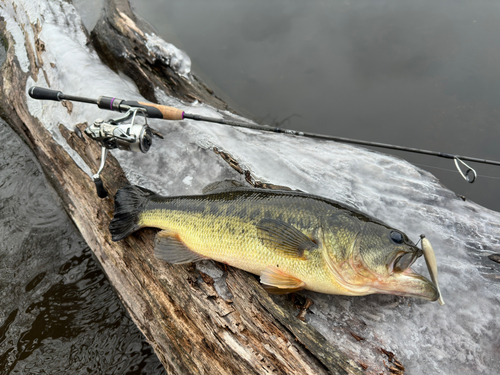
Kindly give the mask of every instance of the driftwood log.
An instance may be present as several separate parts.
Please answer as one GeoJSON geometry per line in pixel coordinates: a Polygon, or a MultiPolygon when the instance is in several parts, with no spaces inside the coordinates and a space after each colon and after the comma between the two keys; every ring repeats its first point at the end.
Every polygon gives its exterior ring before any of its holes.
{"type": "MultiPolygon", "coordinates": [[[[227,286],[233,297],[229,300],[219,296],[210,277],[201,273],[192,266],[172,266],[156,259],[153,250],[154,229],[143,230],[118,243],[112,242],[108,228],[113,212],[112,199],[101,200],[96,196],[94,184],[38,120],[29,114],[24,88],[29,77],[35,80],[41,67],[37,66],[43,46],[43,41],[34,51],[29,43],[25,43],[31,67],[27,73],[22,70],[15,54],[14,41],[4,22],[0,22],[0,28],[5,40],[6,57],[2,67],[0,101],[1,115],[26,142],[37,156],[47,176],[58,192],[70,216],[93,251],[129,313],[152,346],[169,374],[270,374],[359,374],[365,372],[365,367],[330,343],[313,328],[274,303],[253,276],[237,269],[227,268],[227,286]]],[[[105,15],[100,19],[91,35],[93,46],[103,61],[114,70],[124,72],[136,82],[142,95],[151,101],[157,102],[154,88],[158,87],[181,100],[198,100],[221,109],[229,109],[209,88],[194,76],[187,78],[179,75],[167,65],[151,58],[144,46],[141,30],[145,25],[135,18],[126,0],[107,1],[105,15]]],[[[100,152],[98,145],[77,132],[70,131],[62,123],[59,128],[65,140],[96,173],[100,152]]],[[[101,177],[111,196],[128,181],[115,158],[109,155],[105,173],[101,177]]],[[[388,364],[387,370],[399,373],[401,369],[388,364]]],[[[40,31],[34,27],[35,39],[40,31]]],[[[83,131],[85,123],[77,127],[83,131]]]]}

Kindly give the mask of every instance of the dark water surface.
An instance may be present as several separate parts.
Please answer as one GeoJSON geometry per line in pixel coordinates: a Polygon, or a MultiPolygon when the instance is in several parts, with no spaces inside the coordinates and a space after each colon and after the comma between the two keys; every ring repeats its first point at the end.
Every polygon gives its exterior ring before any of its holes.
{"type": "Polygon", "coordinates": [[[152,350],[126,312],[90,250],[66,214],[57,195],[49,185],[36,159],[29,149],[5,123],[0,121],[0,374],[164,374],[164,369],[152,350]]]}
{"type": "MultiPolygon", "coordinates": [[[[496,160],[500,160],[500,1],[420,0],[293,1],[277,0],[144,1],[132,0],[136,12],[152,23],[160,35],[188,53],[194,64],[193,70],[216,89],[216,93],[245,115],[264,123],[314,132],[429,149],[496,160]]],[[[160,363],[127,314],[89,249],[65,213],[56,195],[46,181],[33,155],[10,128],[0,121],[0,374],[147,374],[165,373],[160,363]]],[[[472,164],[481,176],[475,184],[466,184],[455,170],[451,161],[403,153],[396,154],[434,173],[447,187],[486,207],[499,211],[500,172],[499,168],[472,164]]]]}
{"type": "MultiPolygon", "coordinates": [[[[153,25],[164,39],[186,51],[193,61],[193,70],[215,88],[217,93],[243,113],[261,122],[307,131],[432,150],[500,161],[500,2],[483,0],[367,0],[345,1],[256,0],[252,1],[232,0],[189,1],[179,0],[132,0],[134,10],[153,25]]],[[[399,152],[397,155],[432,172],[450,189],[488,208],[500,211],[500,167],[471,164],[481,176],[474,184],[469,184],[460,177],[451,160],[399,152]]]]}

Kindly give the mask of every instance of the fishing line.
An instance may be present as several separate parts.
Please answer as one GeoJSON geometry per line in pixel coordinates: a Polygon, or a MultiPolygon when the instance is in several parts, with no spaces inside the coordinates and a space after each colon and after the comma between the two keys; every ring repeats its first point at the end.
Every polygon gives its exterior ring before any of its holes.
{"type": "MultiPolygon", "coordinates": [[[[419,166],[428,168],[432,168],[436,169],[450,172],[455,173],[460,173],[456,170],[453,170],[445,168],[427,165],[425,164],[416,163],[412,162],[412,164],[419,166]]],[[[487,175],[478,174],[477,176],[479,177],[492,179],[499,180],[500,180],[500,177],[496,177],[487,175]]]]}
{"type": "Polygon", "coordinates": [[[418,240],[416,244],[414,245],[417,246],[418,246],[422,238],[421,236],[423,235],[421,235],[418,240]]]}

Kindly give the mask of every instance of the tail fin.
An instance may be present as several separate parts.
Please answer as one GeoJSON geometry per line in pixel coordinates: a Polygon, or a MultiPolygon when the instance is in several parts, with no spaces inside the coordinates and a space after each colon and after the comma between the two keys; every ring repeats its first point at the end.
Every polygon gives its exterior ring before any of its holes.
{"type": "Polygon", "coordinates": [[[112,240],[117,241],[121,240],[140,228],[137,223],[141,209],[151,194],[151,192],[133,185],[129,185],[118,190],[114,198],[115,206],[115,210],[114,217],[109,225],[109,229],[112,235],[112,240]]]}

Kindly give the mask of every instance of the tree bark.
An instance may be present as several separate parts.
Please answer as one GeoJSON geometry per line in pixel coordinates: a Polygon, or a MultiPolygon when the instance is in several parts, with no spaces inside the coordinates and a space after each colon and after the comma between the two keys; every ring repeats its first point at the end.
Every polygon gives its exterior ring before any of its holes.
{"type": "MultiPolygon", "coordinates": [[[[36,78],[39,68],[36,57],[40,58],[40,50],[31,50],[31,43],[26,43],[31,70],[23,73],[15,53],[13,38],[2,21],[1,30],[6,39],[6,60],[2,67],[0,102],[2,117],[21,135],[36,154],[47,176],[58,192],[68,213],[95,254],[130,315],[152,346],[169,374],[270,374],[362,374],[365,367],[330,343],[313,328],[274,303],[253,276],[240,270],[227,267],[226,285],[233,297],[229,300],[218,294],[210,277],[190,266],[175,266],[156,260],[153,249],[153,238],[156,231],[152,229],[142,230],[117,243],[112,241],[108,228],[113,212],[112,199],[98,199],[92,181],[56,141],[40,121],[29,113],[24,89],[29,76],[36,78]]],[[[229,109],[208,87],[195,77],[181,77],[167,65],[153,59],[144,48],[144,39],[126,0],[106,2],[106,15],[102,17],[92,34],[92,41],[102,60],[115,70],[125,72],[137,82],[142,95],[151,101],[157,102],[154,88],[158,87],[182,100],[199,100],[221,109],[229,109]]],[[[69,144],[96,173],[100,152],[98,145],[78,132],[72,132],[62,124],[58,127],[69,144]]],[[[102,177],[105,186],[111,196],[128,181],[116,160],[109,154],[106,169],[102,177]]],[[[77,127],[82,131],[87,124],[81,124],[77,127]]],[[[40,31],[35,29],[35,39],[40,31]]]]}

